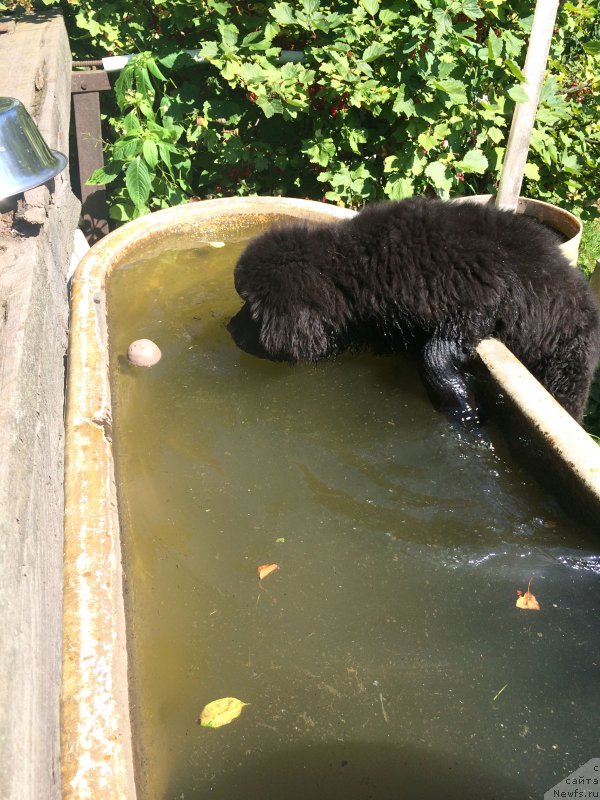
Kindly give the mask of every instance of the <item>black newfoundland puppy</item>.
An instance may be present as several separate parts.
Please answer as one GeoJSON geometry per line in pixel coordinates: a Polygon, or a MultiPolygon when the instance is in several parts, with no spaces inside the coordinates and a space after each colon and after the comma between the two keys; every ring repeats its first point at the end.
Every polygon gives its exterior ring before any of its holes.
{"type": "Polygon", "coordinates": [[[316,361],[345,348],[366,345],[390,352],[415,344],[421,351],[421,373],[435,406],[467,421],[475,417],[465,371],[478,343],[486,337],[496,337],[512,351],[575,419],[581,421],[600,348],[599,310],[584,277],[562,255],[554,233],[529,218],[484,205],[418,199],[369,205],[352,219],[319,225],[296,224],[271,230],[251,241],[235,267],[235,287],[245,304],[227,326],[239,348],[256,355],[286,361],[316,361]]]}

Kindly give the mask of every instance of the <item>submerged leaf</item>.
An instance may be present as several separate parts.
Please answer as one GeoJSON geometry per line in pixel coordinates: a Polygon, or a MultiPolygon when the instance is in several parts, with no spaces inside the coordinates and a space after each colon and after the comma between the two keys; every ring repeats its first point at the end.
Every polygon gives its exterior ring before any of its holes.
{"type": "Polygon", "coordinates": [[[518,593],[518,597],[516,601],[516,606],[519,608],[529,610],[542,610],[536,598],[530,591],[531,582],[531,578],[528,585],[528,590],[523,594],[520,590],[518,593]]]}
{"type": "Polygon", "coordinates": [[[226,697],[208,703],[201,712],[198,722],[202,727],[215,728],[223,726],[230,723],[240,715],[244,706],[249,705],[236,698],[226,697]]]}
{"type": "Polygon", "coordinates": [[[268,565],[259,566],[258,571],[259,581],[261,581],[268,576],[279,569],[279,564],[266,564],[268,565]]]}

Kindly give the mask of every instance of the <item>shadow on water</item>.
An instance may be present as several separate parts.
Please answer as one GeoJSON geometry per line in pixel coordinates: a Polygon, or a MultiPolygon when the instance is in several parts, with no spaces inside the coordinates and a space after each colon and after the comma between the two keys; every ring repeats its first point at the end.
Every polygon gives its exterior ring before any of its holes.
{"type": "Polygon", "coordinates": [[[351,742],[325,744],[292,748],[265,756],[250,756],[246,764],[233,764],[228,774],[199,786],[184,764],[160,800],[204,800],[211,797],[220,800],[262,800],[267,797],[276,800],[330,800],[337,798],[347,800],[526,800],[530,795],[523,779],[500,776],[494,766],[466,760],[410,745],[398,747],[378,742],[351,742]]]}

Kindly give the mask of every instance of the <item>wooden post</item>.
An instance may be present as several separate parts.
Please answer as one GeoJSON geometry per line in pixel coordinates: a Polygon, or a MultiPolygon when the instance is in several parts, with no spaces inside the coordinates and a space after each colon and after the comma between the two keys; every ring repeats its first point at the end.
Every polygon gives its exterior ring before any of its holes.
{"type": "Polygon", "coordinates": [[[533,128],[557,12],[559,0],[537,0],[524,70],[527,81],[524,87],[528,97],[527,102],[517,103],[513,115],[509,137],[496,203],[500,207],[512,210],[516,210],[519,197],[533,128]]]}
{"type": "Polygon", "coordinates": [[[94,170],[104,165],[101,125],[99,92],[111,88],[107,73],[101,70],[93,70],[82,72],[73,72],[71,82],[80,182],[80,198],[82,203],[81,220],[80,225],[90,245],[109,232],[107,203],[105,186],[101,185],[86,186],[86,182],[94,170]]]}

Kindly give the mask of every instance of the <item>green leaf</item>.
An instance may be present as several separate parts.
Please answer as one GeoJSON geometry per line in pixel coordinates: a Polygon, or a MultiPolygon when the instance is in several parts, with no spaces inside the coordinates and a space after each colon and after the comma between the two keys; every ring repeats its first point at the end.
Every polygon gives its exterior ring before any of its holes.
{"type": "Polygon", "coordinates": [[[528,102],[529,98],[525,90],[522,85],[514,85],[509,89],[507,93],[510,98],[516,102],[528,102]]]}
{"type": "Polygon", "coordinates": [[[228,49],[233,48],[237,43],[239,35],[239,31],[234,25],[226,23],[224,20],[218,20],[217,27],[221,36],[223,46],[228,49]]]}
{"type": "Polygon", "coordinates": [[[191,57],[187,54],[178,51],[174,51],[158,59],[158,63],[159,63],[168,69],[173,69],[178,59],[184,57],[188,60],[188,64],[191,60],[191,57]]]}
{"type": "Polygon", "coordinates": [[[384,186],[384,192],[387,197],[392,200],[401,200],[410,197],[414,194],[414,189],[412,181],[406,178],[401,178],[394,181],[388,181],[384,186]]]}
{"type": "Polygon", "coordinates": [[[141,124],[135,111],[132,110],[122,118],[123,127],[126,133],[129,133],[135,130],[139,130],[141,128],[141,124]]]}
{"type": "Polygon", "coordinates": [[[365,9],[371,16],[375,16],[379,9],[379,0],[360,0],[361,4],[365,9]]]}
{"type": "Polygon", "coordinates": [[[171,146],[164,142],[158,142],[157,145],[161,160],[162,160],[169,170],[171,169],[172,165],[170,153],[174,150],[171,146]]]}
{"type": "Polygon", "coordinates": [[[130,61],[123,69],[120,74],[115,83],[115,93],[118,105],[122,110],[125,103],[126,94],[133,88],[134,72],[133,66],[130,61]]]}
{"type": "Polygon", "coordinates": [[[374,42],[366,48],[362,56],[362,60],[368,63],[378,58],[388,51],[388,47],[378,42],[374,42]]]}
{"type": "Polygon", "coordinates": [[[475,149],[468,152],[463,160],[456,163],[456,167],[466,173],[475,173],[482,174],[488,169],[488,160],[481,150],[475,149]]]}
{"type": "Polygon", "coordinates": [[[272,103],[265,96],[261,96],[257,98],[256,103],[260,108],[267,119],[271,118],[275,113],[275,109],[272,103]]]}
{"type": "Polygon", "coordinates": [[[479,6],[478,0],[465,0],[461,4],[461,9],[462,13],[470,19],[473,20],[479,19],[485,17],[484,13],[479,6]]]}
{"type": "Polygon", "coordinates": [[[405,100],[405,93],[406,87],[402,84],[397,92],[395,100],[392,109],[393,113],[397,115],[403,114],[408,117],[413,117],[416,113],[415,106],[411,98],[405,100]]]}
{"type": "MultiPolygon", "coordinates": [[[[241,43],[241,47],[248,47],[256,42],[262,37],[262,33],[259,29],[259,31],[253,31],[246,35],[243,39],[241,43]]],[[[264,43],[267,48],[269,43],[264,43]]]]}
{"type": "Polygon", "coordinates": [[[524,42],[516,36],[510,31],[504,30],[502,36],[505,46],[505,51],[507,55],[515,56],[515,57],[519,55],[522,49],[524,42]]]}
{"type": "Polygon", "coordinates": [[[451,16],[444,10],[437,7],[432,13],[432,15],[440,33],[445,34],[451,33],[453,29],[451,16]]]}
{"type": "Polygon", "coordinates": [[[86,181],[86,185],[105,185],[111,183],[122,171],[123,164],[118,162],[108,162],[103,168],[99,168],[94,171],[86,181]]]}
{"type": "Polygon", "coordinates": [[[580,166],[579,162],[575,154],[569,153],[565,150],[562,155],[561,160],[561,164],[564,169],[570,172],[575,173],[579,172],[580,166]]]}
{"type": "Polygon", "coordinates": [[[521,29],[524,33],[528,34],[531,32],[533,21],[533,14],[526,17],[517,17],[517,24],[521,29]]]}
{"type": "Polygon", "coordinates": [[[319,9],[320,5],[320,0],[302,0],[302,7],[304,11],[307,15],[312,15],[316,13],[319,9]]]}
{"type": "Polygon", "coordinates": [[[600,40],[591,40],[582,44],[584,51],[590,55],[595,56],[600,55],[600,40]]]}
{"type": "Polygon", "coordinates": [[[133,218],[135,209],[132,203],[126,202],[120,203],[111,203],[109,210],[109,217],[114,220],[120,222],[127,222],[133,218]]]}
{"type": "Polygon", "coordinates": [[[154,89],[150,80],[148,69],[144,66],[136,63],[135,68],[136,88],[138,92],[140,92],[150,98],[154,97],[154,89]]]}
{"type": "Polygon", "coordinates": [[[424,174],[428,177],[435,188],[447,191],[452,187],[453,181],[446,164],[439,161],[428,164],[425,168],[424,174]]]}
{"type": "Polygon", "coordinates": [[[312,144],[307,141],[303,142],[302,152],[309,156],[311,162],[316,163],[321,166],[326,167],[335,156],[336,152],[336,147],[332,138],[326,138],[318,141],[312,144]]]}
{"type": "Polygon", "coordinates": [[[240,70],[240,64],[236,61],[227,61],[221,70],[221,74],[224,80],[234,83],[236,82],[236,78],[239,76],[240,70]]]}
{"type": "Polygon", "coordinates": [[[144,139],[142,146],[142,154],[145,161],[150,168],[156,167],[158,163],[158,150],[157,143],[151,139],[144,139]]]}
{"type": "Polygon", "coordinates": [[[503,44],[502,39],[498,36],[497,36],[491,27],[488,34],[488,53],[490,61],[494,61],[500,57],[502,52],[503,44]]]}
{"type": "Polygon", "coordinates": [[[518,80],[526,83],[527,79],[525,75],[515,62],[507,59],[504,63],[509,70],[518,80]]]}
{"type": "Polygon", "coordinates": [[[239,70],[240,77],[247,83],[255,83],[259,82],[267,77],[264,70],[258,64],[250,62],[242,64],[239,70]]]}
{"type": "Polygon", "coordinates": [[[384,25],[391,25],[395,23],[399,19],[399,15],[397,12],[387,9],[382,9],[379,13],[379,17],[381,21],[384,25]]]}
{"type": "Polygon", "coordinates": [[[219,47],[217,41],[207,41],[202,43],[200,50],[199,57],[210,61],[214,60],[218,57],[219,53],[219,47]]]}
{"type": "Polygon", "coordinates": [[[488,136],[494,144],[498,144],[499,142],[503,140],[505,135],[502,130],[492,125],[487,131],[488,136]]]}
{"type": "Polygon", "coordinates": [[[280,25],[290,25],[296,23],[296,18],[292,9],[291,6],[286,3],[277,3],[274,7],[270,9],[270,13],[280,25]]]}
{"type": "Polygon", "coordinates": [[[129,194],[137,210],[145,205],[150,193],[151,181],[147,165],[137,156],[129,165],[126,171],[125,178],[125,183],[129,194]]]}
{"type": "Polygon", "coordinates": [[[147,62],[147,67],[150,73],[155,77],[161,80],[166,80],[166,78],[159,68],[156,62],[153,58],[149,58],[147,62]]]}
{"type": "Polygon", "coordinates": [[[436,80],[432,81],[433,86],[449,95],[450,99],[454,104],[461,105],[467,103],[466,88],[463,82],[453,78],[447,78],[443,80],[436,80]]]}
{"type": "Polygon", "coordinates": [[[418,144],[426,150],[428,150],[435,146],[439,143],[439,139],[428,132],[422,132],[417,138],[418,144]]]}
{"type": "Polygon", "coordinates": [[[527,163],[524,169],[524,173],[527,178],[534,181],[539,181],[540,179],[539,167],[535,164],[531,163],[527,163]]]}
{"type": "Polygon", "coordinates": [[[124,161],[128,161],[134,157],[140,152],[142,145],[138,130],[132,134],[128,134],[115,142],[113,150],[113,157],[117,160],[124,161]]]}

